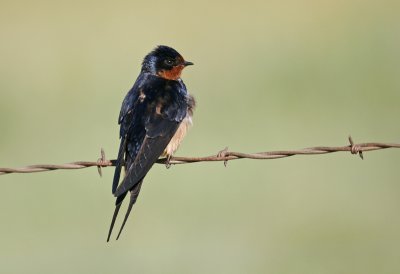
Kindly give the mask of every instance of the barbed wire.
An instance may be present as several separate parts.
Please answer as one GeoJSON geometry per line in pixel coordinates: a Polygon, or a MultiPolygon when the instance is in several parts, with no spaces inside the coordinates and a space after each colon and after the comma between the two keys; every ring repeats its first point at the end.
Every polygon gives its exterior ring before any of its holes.
{"type": "MultiPolygon", "coordinates": [[[[337,147],[333,146],[319,146],[295,150],[275,151],[252,153],[245,153],[228,151],[228,147],[214,155],[203,157],[172,157],[169,162],[164,158],[157,160],[157,164],[164,164],[168,165],[195,163],[200,162],[208,162],[223,161],[225,166],[229,160],[246,159],[255,159],[259,160],[268,159],[276,159],[288,157],[296,155],[309,155],[326,154],[336,152],[350,152],[353,154],[358,154],[363,160],[363,152],[391,148],[400,148],[400,144],[394,143],[388,143],[372,142],[355,144],[350,136],[349,139],[350,145],[337,147]]],[[[107,160],[103,149],[101,149],[101,157],[96,162],[88,161],[80,161],[63,164],[39,164],[16,168],[0,168],[0,175],[15,173],[32,173],[64,169],[62,170],[81,169],[96,166],[101,177],[102,174],[101,169],[103,167],[115,166],[116,160],[107,160]]]]}

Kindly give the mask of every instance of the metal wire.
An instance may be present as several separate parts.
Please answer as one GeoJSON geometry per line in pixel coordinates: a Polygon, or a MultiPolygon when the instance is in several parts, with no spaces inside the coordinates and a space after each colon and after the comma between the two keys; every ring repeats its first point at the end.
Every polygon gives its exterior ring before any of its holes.
{"type": "MultiPolygon", "coordinates": [[[[219,154],[203,157],[172,157],[169,163],[166,158],[159,159],[156,163],[169,165],[174,164],[183,164],[201,162],[206,162],[223,161],[226,167],[226,165],[229,160],[244,159],[275,159],[293,156],[296,155],[309,155],[324,154],[344,151],[359,155],[363,160],[363,152],[391,148],[400,148],[400,144],[394,143],[377,143],[375,142],[355,144],[350,135],[349,139],[350,145],[337,147],[329,146],[321,146],[306,148],[298,150],[275,151],[252,153],[231,152],[226,148],[218,153],[219,154]]],[[[116,160],[106,160],[103,148],[101,151],[101,158],[96,161],[96,162],[84,161],[73,162],[64,164],[42,164],[33,165],[17,168],[0,168],[0,175],[15,173],[29,173],[40,172],[63,169],[79,169],[96,166],[98,169],[100,176],[102,175],[101,170],[102,167],[115,166],[116,160]]]]}

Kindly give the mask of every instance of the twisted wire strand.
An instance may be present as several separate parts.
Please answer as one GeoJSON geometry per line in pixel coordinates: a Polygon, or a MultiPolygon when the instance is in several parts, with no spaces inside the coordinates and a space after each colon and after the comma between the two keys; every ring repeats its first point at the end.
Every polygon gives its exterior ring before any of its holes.
{"type": "MultiPolygon", "coordinates": [[[[390,143],[372,142],[355,144],[350,136],[349,139],[350,145],[344,146],[319,146],[295,150],[273,151],[253,153],[245,153],[228,151],[228,147],[217,154],[203,157],[172,157],[169,162],[164,158],[157,160],[157,163],[169,165],[194,163],[201,162],[206,162],[223,161],[226,167],[227,162],[231,160],[244,159],[256,159],[260,160],[265,159],[276,159],[288,157],[296,155],[311,155],[324,154],[336,152],[350,152],[353,154],[358,154],[363,160],[363,152],[392,148],[400,148],[400,144],[396,143],[390,143]]],[[[116,160],[107,160],[103,148],[101,151],[101,157],[96,162],[88,161],[80,161],[63,164],[39,164],[16,168],[0,168],[0,175],[15,173],[30,173],[64,169],[64,170],[79,169],[96,166],[101,177],[102,174],[101,169],[103,167],[115,166],[116,160]]]]}

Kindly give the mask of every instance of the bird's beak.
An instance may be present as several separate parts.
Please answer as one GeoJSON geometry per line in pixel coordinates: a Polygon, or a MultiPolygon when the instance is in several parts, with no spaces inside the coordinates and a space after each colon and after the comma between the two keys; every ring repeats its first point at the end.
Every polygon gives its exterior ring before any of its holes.
{"type": "Polygon", "coordinates": [[[185,68],[187,66],[194,65],[194,63],[187,61],[185,61],[184,64],[185,68]]]}

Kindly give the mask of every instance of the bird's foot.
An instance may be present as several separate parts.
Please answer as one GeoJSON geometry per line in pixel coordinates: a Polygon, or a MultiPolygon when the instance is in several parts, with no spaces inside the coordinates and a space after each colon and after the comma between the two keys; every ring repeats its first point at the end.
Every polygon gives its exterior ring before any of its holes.
{"type": "Polygon", "coordinates": [[[166,168],[169,169],[170,168],[172,164],[171,163],[172,155],[167,155],[165,163],[166,168]]]}

